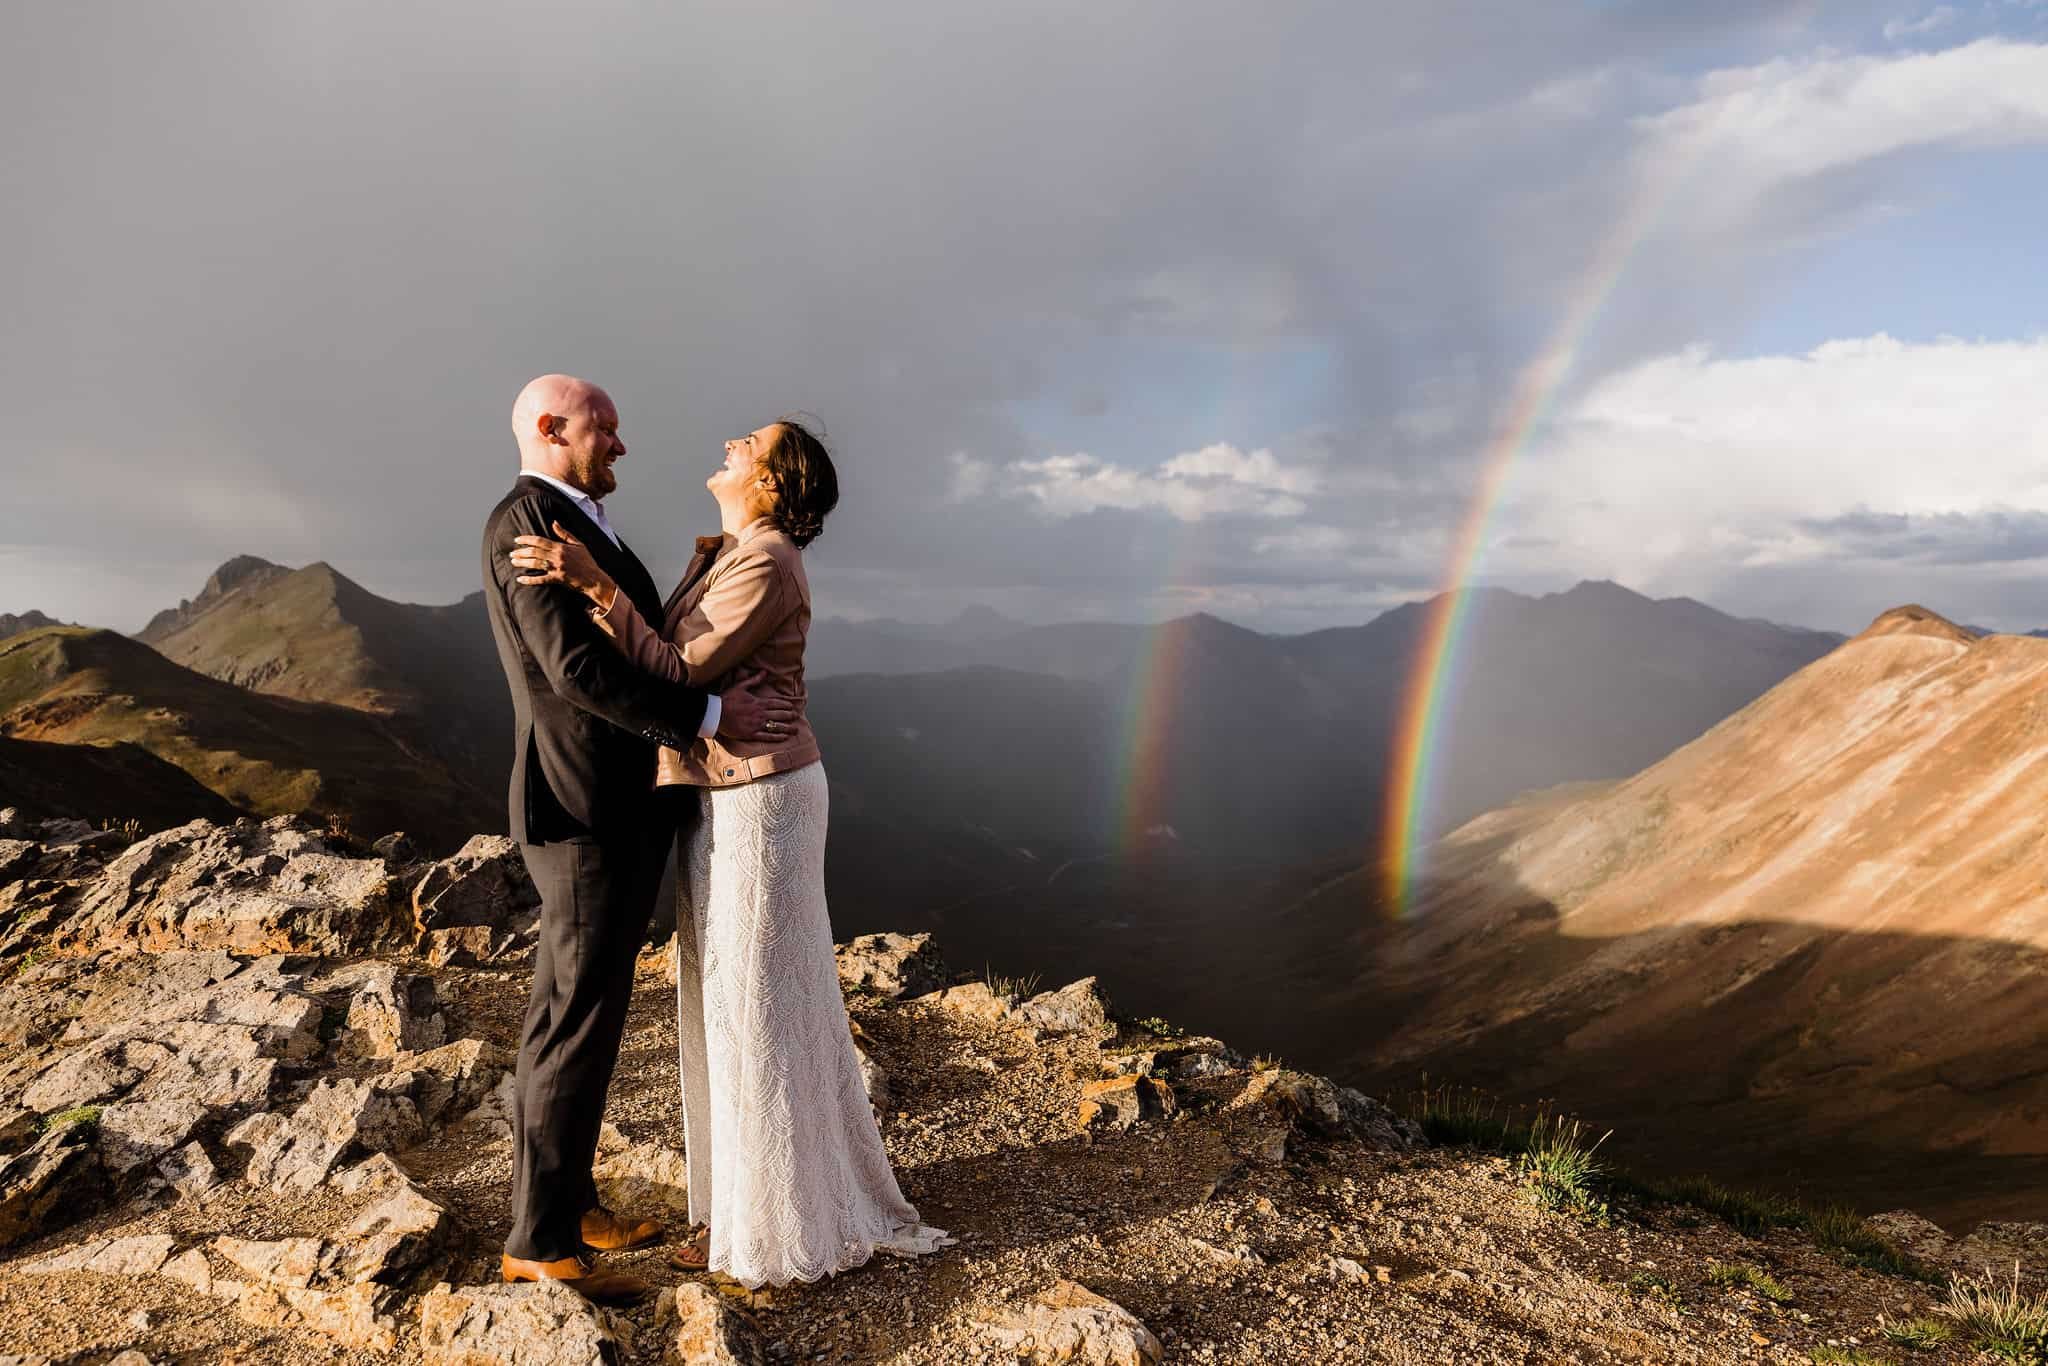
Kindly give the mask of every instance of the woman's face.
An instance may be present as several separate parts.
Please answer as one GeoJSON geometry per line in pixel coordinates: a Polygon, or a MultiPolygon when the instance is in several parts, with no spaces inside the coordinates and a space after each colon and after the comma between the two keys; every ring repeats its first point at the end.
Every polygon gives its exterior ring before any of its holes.
{"type": "Polygon", "coordinates": [[[764,473],[760,461],[780,436],[780,424],[769,424],[746,435],[726,441],[724,463],[707,481],[707,487],[721,500],[749,501],[755,498],[766,500],[773,495],[757,486],[764,473]]]}

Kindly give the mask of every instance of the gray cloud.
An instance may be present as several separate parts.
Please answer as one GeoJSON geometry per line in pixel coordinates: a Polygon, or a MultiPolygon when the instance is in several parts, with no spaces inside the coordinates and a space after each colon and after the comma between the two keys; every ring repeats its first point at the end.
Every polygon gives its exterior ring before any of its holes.
{"type": "MultiPolygon", "coordinates": [[[[1602,229],[1636,203],[1649,116],[1697,97],[1686,63],[1744,61],[1811,43],[1796,12],[1768,3],[1526,7],[1505,25],[1496,6],[1459,0],[1426,5],[840,6],[539,6],[49,5],[16,16],[23,63],[0,94],[0,140],[15,194],[0,250],[32,267],[1,289],[0,392],[15,436],[4,609],[40,608],[129,627],[192,586],[163,575],[245,550],[293,561],[326,557],[381,592],[444,601],[474,587],[476,523],[514,468],[504,410],[529,374],[565,368],[603,381],[620,401],[630,446],[614,518],[664,574],[715,514],[699,485],[723,438],[794,406],[822,414],[840,453],[848,496],[814,555],[823,610],[936,616],[976,599],[1031,616],[1135,616],[1211,602],[1279,628],[1358,620],[1429,585],[1511,381],[1598,254],[1602,229]],[[1115,510],[1049,519],[1012,499],[957,499],[956,455],[998,470],[1086,454],[1137,472],[1219,442],[1323,471],[1300,525],[1330,529],[1320,554],[1260,546],[1271,517],[1186,524],[1140,497],[1115,510]],[[1230,377],[1278,369],[1294,385],[1285,403],[1230,377]]],[[[1586,375],[1691,337],[1743,301],[1727,282],[1780,238],[1852,220],[1882,187],[1808,178],[1755,215],[1724,220],[1703,276],[1698,239],[1651,240],[1582,364],[1586,375]]]]}

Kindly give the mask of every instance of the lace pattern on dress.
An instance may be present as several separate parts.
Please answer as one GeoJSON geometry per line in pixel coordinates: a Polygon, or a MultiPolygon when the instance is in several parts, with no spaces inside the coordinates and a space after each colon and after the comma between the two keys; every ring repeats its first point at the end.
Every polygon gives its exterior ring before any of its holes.
{"type": "Polygon", "coordinates": [[[862,1264],[877,1250],[914,1256],[954,1242],[945,1231],[924,1226],[898,1187],[861,1079],[836,968],[823,879],[828,805],[824,765],[816,763],[744,784],[701,791],[702,813],[679,880],[677,1004],[691,1219],[710,1225],[709,1267],[750,1287],[812,1281],[862,1264]]]}

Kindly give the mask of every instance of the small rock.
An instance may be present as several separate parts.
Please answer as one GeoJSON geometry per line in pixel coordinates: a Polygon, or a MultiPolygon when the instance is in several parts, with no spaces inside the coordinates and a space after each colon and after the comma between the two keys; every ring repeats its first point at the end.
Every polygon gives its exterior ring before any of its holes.
{"type": "Polygon", "coordinates": [[[506,837],[481,835],[471,838],[455,856],[430,866],[415,885],[411,896],[417,952],[429,952],[431,936],[464,929],[485,931],[483,935],[454,936],[437,941],[445,957],[466,951],[479,961],[505,953],[513,942],[530,932],[539,912],[539,898],[515,842],[506,837]]]}
{"type": "Polygon", "coordinates": [[[972,1018],[992,1023],[1004,1021],[1010,1018],[1013,1003],[1007,998],[997,995],[985,982],[975,981],[919,996],[914,1003],[932,1003],[972,1018]]]}
{"type": "Polygon", "coordinates": [[[182,1199],[195,1199],[221,1184],[221,1176],[203,1145],[195,1141],[188,1143],[163,1157],[156,1165],[157,1173],[182,1199]]]}
{"type": "Polygon", "coordinates": [[[1341,1281],[1368,1282],[1373,1278],[1364,1266],[1353,1260],[1341,1257],[1332,1257],[1327,1266],[1333,1278],[1341,1281]]]}
{"type": "Polygon", "coordinates": [[[242,1288],[234,1304],[237,1316],[259,1327],[308,1327],[346,1346],[369,1351],[390,1352],[397,1346],[397,1324],[395,1313],[401,1302],[400,1293],[389,1287],[365,1283],[333,1291],[290,1287],[250,1286],[242,1288]]]}
{"type": "Polygon", "coordinates": [[[1097,979],[1091,976],[1076,981],[1055,991],[1042,993],[1025,1001],[1015,1008],[1016,1017],[1050,1034],[1084,1034],[1099,1033],[1109,1027],[1108,1008],[1098,988],[1097,979]]]}
{"type": "Polygon", "coordinates": [[[1072,1281],[1062,1280],[1021,1305],[981,1314],[981,1333],[1021,1361],[1036,1363],[1070,1362],[1093,1366],[1153,1366],[1164,1358],[1164,1345],[1128,1310],[1072,1281]]]}
{"type": "Polygon", "coordinates": [[[430,1366],[614,1366],[622,1359],[618,1319],[556,1280],[525,1285],[498,1285],[452,1288],[444,1284],[434,1288],[421,1301],[421,1357],[430,1366]]]}
{"type": "Polygon", "coordinates": [[[1127,1130],[1145,1119],[1172,1115],[1179,1108],[1171,1085],[1152,1077],[1131,1076],[1106,1079],[1088,1083],[1083,1086],[1076,1117],[1078,1127],[1127,1130]]]}
{"type": "Polygon", "coordinates": [[[100,1158],[111,1175],[122,1177],[138,1167],[154,1164],[186,1143],[192,1133],[209,1115],[209,1108],[198,1100],[185,1097],[108,1105],[100,1114],[97,1128],[100,1158]]]}
{"type": "Polygon", "coordinates": [[[944,988],[947,974],[929,933],[909,935],[886,933],[860,936],[834,949],[843,990],[871,992],[892,999],[924,995],[944,988]]]}
{"type": "Polygon", "coordinates": [[[385,963],[368,963],[352,967],[321,984],[327,986],[346,984],[349,988],[345,1029],[337,1042],[341,1058],[390,1058],[399,1054],[439,1048],[447,1039],[447,1026],[433,978],[401,972],[385,963]]]}
{"type": "Polygon", "coordinates": [[[1955,1242],[1940,1226],[1909,1210],[1902,1209],[1872,1214],[1866,1221],[1874,1230],[1910,1256],[1925,1262],[1939,1264],[1947,1261],[1955,1242]]]}
{"type": "Polygon", "coordinates": [[[1258,1105],[1317,1136],[1354,1138],[1370,1147],[1390,1151],[1406,1151],[1428,1145],[1418,1125],[1352,1088],[1338,1086],[1321,1077],[1280,1067],[1254,1073],[1243,1091],[1227,1107],[1232,1110],[1258,1105]]]}
{"type": "Polygon", "coordinates": [[[657,1331],[674,1337],[662,1360],[675,1366],[766,1366],[767,1352],[763,1339],[747,1320],[724,1302],[723,1297],[701,1282],[687,1281],[670,1290],[663,1290],[656,1312],[657,1331]]]}
{"type": "Polygon", "coordinates": [[[427,1075],[415,1071],[358,1081],[323,1079],[296,1110],[288,1115],[269,1112],[254,1115],[229,1131],[224,1140],[230,1147],[250,1150],[244,1179],[252,1184],[311,1189],[325,1181],[345,1159],[364,1151],[390,1151],[404,1147],[421,1137],[425,1127],[410,1091],[427,1075]]]}
{"type": "Polygon", "coordinates": [[[71,1223],[96,1210],[106,1195],[90,1124],[67,1124],[52,1128],[25,1151],[0,1161],[0,1249],[37,1236],[55,1227],[71,1223]]]}

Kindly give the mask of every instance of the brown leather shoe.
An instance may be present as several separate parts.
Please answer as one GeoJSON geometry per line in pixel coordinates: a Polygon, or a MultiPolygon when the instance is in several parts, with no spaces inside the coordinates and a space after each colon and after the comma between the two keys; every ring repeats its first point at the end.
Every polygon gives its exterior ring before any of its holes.
{"type": "Polygon", "coordinates": [[[645,1296],[651,1288],[645,1281],[626,1273],[598,1269],[590,1258],[574,1257],[547,1262],[514,1258],[506,1253],[501,1260],[503,1279],[509,1283],[536,1282],[543,1280],[559,1280],[593,1302],[605,1304],[627,1303],[645,1296]]]}
{"type": "Polygon", "coordinates": [[[638,1220],[616,1214],[600,1207],[587,1212],[582,1216],[580,1234],[582,1242],[587,1246],[600,1251],[619,1252],[645,1247],[661,1240],[665,1233],[660,1223],[652,1220],[638,1220]]]}

